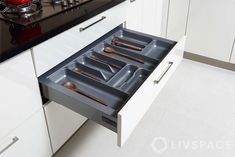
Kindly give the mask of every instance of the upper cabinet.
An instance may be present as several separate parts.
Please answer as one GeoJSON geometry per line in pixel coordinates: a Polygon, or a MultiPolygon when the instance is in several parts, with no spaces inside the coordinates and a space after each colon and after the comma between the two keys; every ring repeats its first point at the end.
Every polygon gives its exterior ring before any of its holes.
{"type": "Polygon", "coordinates": [[[129,2],[127,14],[127,28],[134,30],[143,32],[149,34],[160,36],[161,32],[162,11],[163,1],[164,0],[130,0],[129,2]]]}
{"type": "Polygon", "coordinates": [[[186,51],[211,58],[223,61],[228,62],[231,55],[231,51],[234,39],[234,34],[235,22],[234,18],[235,12],[235,0],[227,0],[226,2],[223,0],[191,0],[187,30],[187,34],[186,51]]]}
{"type": "Polygon", "coordinates": [[[190,0],[168,0],[168,3],[165,2],[166,7],[163,8],[166,10],[168,10],[168,21],[165,27],[167,27],[166,33],[166,37],[169,39],[174,40],[178,40],[185,34],[187,22],[188,12],[189,8],[190,0]]]}

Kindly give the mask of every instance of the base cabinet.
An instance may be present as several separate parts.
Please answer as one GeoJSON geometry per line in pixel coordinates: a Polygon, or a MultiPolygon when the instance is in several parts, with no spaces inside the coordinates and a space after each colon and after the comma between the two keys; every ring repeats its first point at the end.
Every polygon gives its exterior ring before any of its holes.
{"type": "Polygon", "coordinates": [[[187,31],[186,51],[197,54],[203,56],[219,60],[229,62],[229,60],[234,39],[234,34],[235,22],[234,18],[235,12],[235,0],[227,0],[226,2],[223,0],[191,0],[189,15],[187,31]]]}
{"type": "Polygon", "coordinates": [[[53,152],[54,153],[70,138],[87,119],[87,118],[84,117],[78,114],[71,110],[66,108],[61,105],[54,102],[52,102],[48,104],[44,107],[46,118],[48,126],[49,133],[50,135],[53,152]]]}
{"type": "MultiPolygon", "coordinates": [[[[145,33],[157,36],[160,36],[161,34],[161,28],[162,16],[163,0],[142,0],[142,32],[145,33]]],[[[179,36],[182,37],[183,35],[179,36]]],[[[179,40],[179,39],[180,38],[176,39],[179,40]]]]}
{"type": "Polygon", "coordinates": [[[128,29],[130,29],[138,31],[142,31],[142,11],[143,13],[142,6],[142,1],[144,0],[129,0],[128,4],[126,5],[128,5],[127,16],[127,23],[126,25],[128,29]]]}
{"type": "Polygon", "coordinates": [[[8,135],[3,141],[0,145],[0,156],[3,157],[50,157],[52,156],[52,152],[49,139],[47,128],[43,111],[43,109],[39,111],[31,117],[22,125],[8,135]]]}
{"type": "Polygon", "coordinates": [[[166,17],[168,21],[167,24],[166,37],[169,39],[174,40],[178,40],[185,34],[187,22],[188,12],[190,1],[191,0],[168,0],[169,4],[168,2],[167,7],[164,7],[164,9],[168,10],[168,17],[166,17]]]}
{"type": "Polygon", "coordinates": [[[1,123],[0,130],[0,144],[2,139],[11,131],[22,124],[23,122],[36,112],[42,107],[41,97],[37,78],[35,74],[34,67],[30,51],[26,51],[4,62],[0,63],[0,101],[1,99],[0,106],[0,125],[1,123]]]}
{"type": "MultiPolygon", "coordinates": [[[[34,56],[34,60],[36,71],[38,77],[47,71],[67,58],[105,34],[125,21],[126,21],[126,1],[120,4],[91,18],[76,26],[36,46],[32,48],[32,55],[34,56]],[[81,28],[85,28],[93,23],[97,23],[90,27],[81,31],[81,28]],[[103,18],[100,22],[96,22],[102,19],[103,18]]],[[[54,153],[70,138],[87,119],[71,110],[60,105],[54,102],[52,102],[44,106],[45,113],[46,117],[53,150],[54,153]]]]}
{"type": "MultiPolygon", "coordinates": [[[[39,82],[41,86],[43,96],[49,100],[56,102],[73,111],[117,133],[117,145],[121,147],[123,146],[149,108],[156,97],[179,64],[182,59],[185,41],[185,36],[178,42],[169,40],[123,28],[123,25],[120,25],[83,49],[48,71],[39,77],[39,82]],[[132,50],[134,47],[124,47],[112,44],[114,38],[136,45],[143,50],[132,50]],[[88,74],[92,74],[93,77],[88,77],[92,75],[84,75],[75,71],[75,67],[80,68],[88,74]],[[95,56],[103,62],[89,62],[92,56],[95,56]],[[108,51],[111,50],[117,54],[109,56],[101,50],[108,51]],[[76,90],[72,90],[68,85],[75,86],[76,90]],[[146,98],[143,103],[144,96],[146,98]]],[[[58,115],[56,119],[63,128],[66,128],[70,121],[65,119],[66,115],[52,109],[51,111],[58,115]],[[61,124],[63,122],[66,124],[61,124]]],[[[61,128],[56,129],[52,128],[56,132],[49,134],[56,135],[61,128]]],[[[48,120],[48,125],[51,126],[55,123],[48,120]]],[[[53,113],[50,114],[46,112],[46,115],[53,115],[53,113]]]]}
{"type": "Polygon", "coordinates": [[[163,1],[164,0],[146,0],[148,1],[140,0],[130,0],[129,5],[128,3],[127,20],[127,28],[133,30],[139,31],[144,33],[151,34],[156,36],[160,36],[161,32],[162,11],[163,1]]]}

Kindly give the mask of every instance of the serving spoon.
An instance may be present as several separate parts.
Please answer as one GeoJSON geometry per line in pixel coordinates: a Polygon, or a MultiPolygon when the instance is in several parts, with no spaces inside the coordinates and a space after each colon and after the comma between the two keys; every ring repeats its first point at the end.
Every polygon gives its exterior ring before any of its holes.
{"type": "Polygon", "coordinates": [[[65,87],[71,90],[73,90],[73,91],[83,95],[101,104],[105,106],[108,106],[104,101],[96,97],[86,93],[79,89],[74,83],[70,82],[66,82],[62,85],[65,87]]]}

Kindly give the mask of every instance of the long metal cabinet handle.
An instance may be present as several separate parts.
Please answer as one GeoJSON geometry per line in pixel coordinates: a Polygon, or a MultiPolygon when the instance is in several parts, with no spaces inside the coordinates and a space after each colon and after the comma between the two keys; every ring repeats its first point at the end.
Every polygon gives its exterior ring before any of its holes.
{"type": "Polygon", "coordinates": [[[6,146],[0,151],[0,155],[8,149],[19,140],[19,138],[15,136],[14,138],[13,136],[11,143],[10,143],[6,146]]]}
{"type": "Polygon", "coordinates": [[[100,19],[89,25],[85,27],[82,27],[79,29],[80,31],[81,32],[96,24],[104,20],[105,18],[106,20],[106,16],[102,16],[101,19],[100,19]]]}
{"type": "Polygon", "coordinates": [[[160,76],[157,80],[154,80],[154,84],[156,84],[160,83],[160,82],[169,70],[172,66],[173,64],[174,63],[170,61],[169,63],[168,61],[168,66],[167,67],[160,76]]]}
{"type": "Polygon", "coordinates": [[[130,0],[131,3],[137,0],[130,0]]]}

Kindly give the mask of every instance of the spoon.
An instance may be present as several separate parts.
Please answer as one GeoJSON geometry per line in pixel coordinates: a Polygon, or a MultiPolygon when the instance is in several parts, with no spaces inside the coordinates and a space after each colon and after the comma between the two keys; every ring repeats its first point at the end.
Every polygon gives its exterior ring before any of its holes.
{"type": "Polygon", "coordinates": [[[78,93],[83,95],[101,104],[105,106],[109,106],[102,100],[100,100],[100,99],[96,97],[86,93],[79,89],[74,83],[70,82],[65,82],[63,86],[78,93]]]}
{"type": "Polygon", "coordinates": [[[143,50],[143,48],[129,44],[126,43],[119,40],[118,38],[114,37],[112,40],[112,44],[119,46],[121,46],[129,48],[134,50],[141,51],[143,50]]]}
{"type": "Polygon", "coordinates": [[[104,50],[104,52],[109,53],[111,53],[124,57],[137,62],[144,64],[144,61],[140,59],[138,59],[134,57],[128,55],[117,51],[110,47],[105,47],[104,50]]]}

